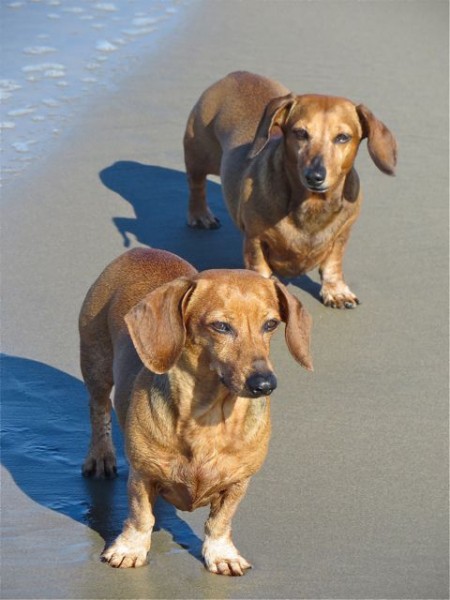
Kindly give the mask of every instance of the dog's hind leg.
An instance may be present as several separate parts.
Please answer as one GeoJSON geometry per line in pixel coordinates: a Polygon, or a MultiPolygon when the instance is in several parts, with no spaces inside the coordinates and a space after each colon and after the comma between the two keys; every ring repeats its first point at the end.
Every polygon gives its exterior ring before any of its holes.
{"type": "Polygon", "coordinates": [[[115,451],[112,439],[111,408],[111,401],[110,396],[113,385],[113,375],[112,371],[113,357],[112,344],[106,332],[104,336],[100,335],[93,339],[86,339],[86,334],[81,337],[80,352],[80,361],[83,377],[90,396],[90,404],[91,438],[90,446],[82,468],[83,475],[87,477],[106,478],[113,478],[117,474],[115,451]]]}
{"type": "Polygon", "coordinates": [[[188,215],[187,220],[190,227],[202,229],[216,229],[220,227],[220,223],[209,208],[206,198],[206,175],[196,173],[188,172],[187,176],[189,188],[190,189],[188,215]]]}
{"type": "Polygon", "coordinates": [[[216,229],[220,227],[220,223],[209,208],[206,196],[206,178],[207,174],[220,175],[221,148],[210,127],[204,127],[194,113],[190,114],[184,137],[184,154],[188,183],[190,192],[187,222],[190,227],[204,229],[216,229]]]}

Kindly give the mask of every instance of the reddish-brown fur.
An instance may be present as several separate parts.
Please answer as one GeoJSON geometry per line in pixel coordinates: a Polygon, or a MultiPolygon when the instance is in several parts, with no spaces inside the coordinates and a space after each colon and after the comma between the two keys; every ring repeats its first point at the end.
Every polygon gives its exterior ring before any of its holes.
{"type": "Polygon", "coordinates": [[[108,266],[89,290],[81,310],[79,323],[82,373],[90,395],[92,434],[91,445],[82,470],[86,476],[113,477],[116,470],[110,423],[110,389],[115,386],[114,407],[124,432],[130,467],[129,489],[130,515],[120,536],[101,556],[113,567],[135,567],[145,563],[154,521],[152,506],[158,494],[183,511],[210,504],[211,512],[206,524],[203,554],[207,568],[214,573],[239,576],[251,565],[239,554],[231,540],[231,519],[246,490],[250,478],[260,467],[266,455],[270,432],[270,409],[268,397],[275,384],[269,356],[270,338],[279,321],[286,322],[286,342],[294,358],[308,369],[312,368],[309,352],[310,318],[300,302],[279,283],[247,270],[213,270],[200,273],[179,257],[161,250],[135,249],[125,253],[108,266]],[[255,384],[255,375],[270,387],[264,389],[255,384]]]}
{"type": "Polygon", "coordinates": [[[390,131],[363,105],[356,105],[346,98],[315,95],[296,96],[278,82],[245,72],[235,72],[217,82],[204,92],[190,114],[184,138],[185,160],[190,190],[188,222],[192,227],[217,228],[218,223],[208,206],[205,193],[205,181],[208,174],[220,175],[225,199],[231,216],[244,235],[244,261],[246,267],[268,277],[274,272],[284,276],[297,276],[319,267],[322,280],[321,296],[327,306],[353,308],[359,301],[344,282],[342,270],[342,259],[352,226],[358,216],[362,199],[358,176],[353,166],[361,140],[367,137],[369,153],[379,169],[393,175],[396,162],[396,142],[390,131]],[[320,169],[327,175],[320,185],[307,180],[308,173],[318,175],[320,169]]]}

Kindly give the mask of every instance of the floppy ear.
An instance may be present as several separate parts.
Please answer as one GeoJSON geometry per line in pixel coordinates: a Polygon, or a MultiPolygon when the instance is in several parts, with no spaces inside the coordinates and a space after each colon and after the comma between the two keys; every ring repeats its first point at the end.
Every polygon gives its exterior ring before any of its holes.
{"type": "Polygon", "coordinates": [[[276,125],[282,127],[286,121],[295,103],[295,96],[291,93],[285,96],[272,99],[267,105],[259,124],[250,150],[249,157],[251,159],[255,157],[262,151],[269,141],[272,128],[276,125]]]}
{"type": "Polygon", "coordinates": [[[389,175],[394,175],[397,161],[397,144],[395,138],[387,127],[373,115],[373,113],[365,106],[361,104],[355,107],[363,130],[363,138],[368,138],[368,150],[371,157],[378,168],[383,172],[389,175]]]}
{"type": "Polygon", "coordinates": [[[286,323],[285,334],[286,342],[290,352],[297,362],[309,371],[313,371],[313,366],[310,354],[310,338],[312,322],[312,318],[303,306],[299,300],[289,293],[285,286],[278,281],[274,281],[277,292],[282,320],[286,323]]]}
{"type": "Polygon", "coordinates": [[[159,374],[167,372],[175,363],[179,357],[185,344],[186,332],[183,317],[183,308],[184,302],[193,286],[193,282],[187,278],[181,277],[157,288],[146,296],[125,315],[125,321],[134,345],[144,365],[153,372],[159,374]]]}
{"type": "Polygon", "coordinates": [[[347,201],[352,203],[356,201],[359,195],[360,187],[360,182],[359,177],[355,169],[352,166],[352,168],[346,177],[344,185],[344,196],[347,201]]]}

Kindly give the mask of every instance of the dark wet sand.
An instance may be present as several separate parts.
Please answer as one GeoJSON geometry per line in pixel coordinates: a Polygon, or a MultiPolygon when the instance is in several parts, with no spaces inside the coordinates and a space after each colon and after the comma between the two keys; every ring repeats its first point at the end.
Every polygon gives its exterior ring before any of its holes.
{"type": "Polygon", "coordinates": [[[215,1],[192,2],[185,22],[163,42],[157,55],[150,56],[112,92],[99,96],[51,158],[2,191],[3,351],[7,354],[2,371],[3,476],[2,481],[2,598],[448,598],[448,6],[447,2],[215,1]],[[348,282],[364,303],[354,312],[335,312],[319,304],[316,272],[290,284],[314,316],[314,374],[306,373],[292,361],[279,334],[272,350],[280,384],[273,398],[273,435],[268,459],[253,484],[234,521],[235,543],[255,567],[243,578],[229,579],[208,574],[198,559],[206,512],[178,513],[161,502],[149,566],[135,570],[113,570],[97,560],[105,541],[117,533],[126,514],[126,464],[121,454],[119,480],[104,483],[84,481],[79,470],[88,441],[88,411],[78,366],[77,312],[88,287],[106,263],[124,250],[126,245],[151,245],[177,252],[200,267],[241,267],[241,241],[224,210],[217,182],[210,183],[210,200],[224,227],[216,232],[196,232],[185,227],[186,186],[184,181],[181,139],[187,115],[203,88],[234,69],[248,69],[279,79],[296,91],[344,95],[367,105],[396,133],[400,148],[398,176],[390,179],[375,169],[363,143],[357,163],[366,196],[362,215],[353,233],[345,264],[348,282]]]}

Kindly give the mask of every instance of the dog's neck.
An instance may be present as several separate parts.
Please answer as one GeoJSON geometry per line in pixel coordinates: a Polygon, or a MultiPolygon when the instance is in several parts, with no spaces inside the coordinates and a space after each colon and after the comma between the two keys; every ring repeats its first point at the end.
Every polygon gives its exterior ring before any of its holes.
{"type": "Polygon", "coordinates": [[[237,443],[252,430],[257,430],[264,425],[268,418],[270,407],[270,401],[267,397],[257,398],[250,398],[239,395],[222,383],[217,372],[202,361],[195,359],[195,352],[183,352],[176,365],[167,374],[171,397],[177,399],[177,410],[178,414],[177,427],[180,430],[199,427],[218,428],[218,432],[230,440],[234,439],[237,443]]]}
{"type": "Polygon", "coordinates": [[[193,364],[193,361],[182,354],[176,365],[166,375],[171,397],[177,399],[177,408],[179,420],[181,424],[194,420],[197,424],[208,425],[221,423],[225,426],[235,417],[237,412],[247,409],[248,399],[239,397],[221,383],[218,374],[207,366],[203,367],[198,364],[193,364]]]}

